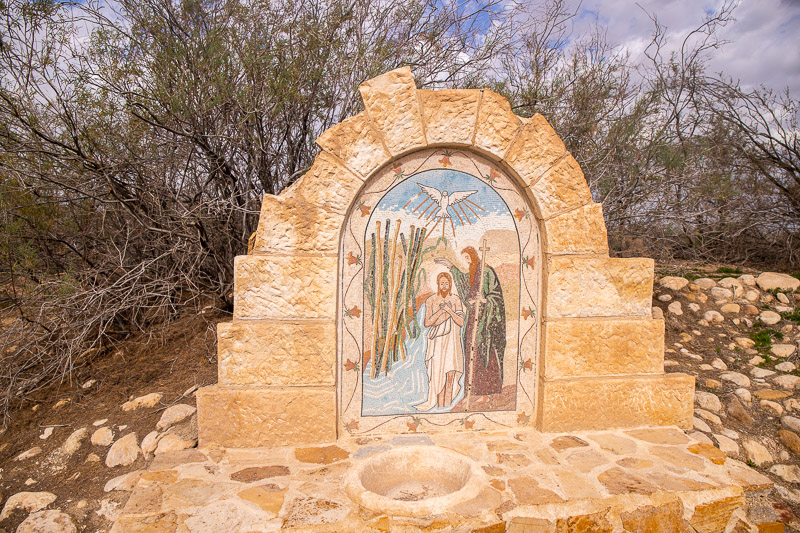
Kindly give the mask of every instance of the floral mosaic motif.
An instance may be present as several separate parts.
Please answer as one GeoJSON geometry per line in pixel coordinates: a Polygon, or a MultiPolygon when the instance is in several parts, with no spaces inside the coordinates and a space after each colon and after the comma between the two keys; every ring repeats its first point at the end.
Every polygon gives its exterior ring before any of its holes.
{"type": "Polygon", "coordinates": [[[361,259],[361,255],[354,255],[351,250],[351,252],[349,252],[346,258],[348,266],[357,265],[361,265],[362,263],[361,259]]]}
{"type": "Polygon", "coordinates": [[[453,154],[451,154],[453,153],[448,151],[444,151],[442,156],[440,160],[439,158],[439,163],[444,167],[452,166],[451,158],[453,154]]]}
{"type": "Polygon", "coordinates": [[[492,185],[496,183],[498,178],[500,178],[501,174],[497,172],[494,168],[491,168],[488,174],[484,175],[484,179],[488,181],[492,185]]]}
{"type": "Polygon", "coordinates": [[[369,215],[371,211],[371,207],[366,205],[363,201],[358,204],[358,208],[360,211],[361,217],[364,217],[369,215]]]}
{"type": "Polygon", "coordinates": [[[345,315],[349,318],[360,318],[361,314],[361,311],[357,305],[345,310],[345,315]]]}

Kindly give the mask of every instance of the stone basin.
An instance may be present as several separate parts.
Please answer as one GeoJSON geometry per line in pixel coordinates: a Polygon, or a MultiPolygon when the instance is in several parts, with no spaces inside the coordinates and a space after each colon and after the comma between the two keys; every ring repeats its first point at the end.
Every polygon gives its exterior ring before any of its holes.
{"type": "Polygon", "coordinates": [[[418,517],[441,513],[461,503],[476,497],[489,482],[482,469],[470,458],[451,450],[434,446],[404,446],[373,455],[359,462],[345,476],[345,486],[347,494],[353,501],[370,510],[395,516],[418,517]]]}

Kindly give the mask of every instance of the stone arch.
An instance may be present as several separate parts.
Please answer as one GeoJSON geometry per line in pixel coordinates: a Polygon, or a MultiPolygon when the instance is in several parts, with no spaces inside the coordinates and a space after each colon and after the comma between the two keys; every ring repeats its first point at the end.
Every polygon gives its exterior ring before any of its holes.
{"type": "Polygon", "coordinates": [[[495,162],[514,178],[528,199],[542,235],[542,297],[536,414],[527,422],[546,432],[664,424],[691,427],[693,379],[681,374],[663,374],[664,322],[651,316],[654,263],[650,258],[610,258],[601,205],[593,202],[582,170],[541,114],[528,119],[515,116],[505,98],[489,90],[418,90],[407,66],[369,80],[360,87],[365,110],[324,132],[317,141],[322,150],[309,171],[279,196],[265,195],[258,229],[250,254],[236,258],[234,320],[219,326],[219,385],[200,390],[198,400],[201,441],[233,446],[258,446],[331,441],[337,437],[337,358],[336,349],[337,283],[340,231],[347,216],[357,207],[355,199],[372,176],[402,156],[430,147],[460,147],[495,162]]]}

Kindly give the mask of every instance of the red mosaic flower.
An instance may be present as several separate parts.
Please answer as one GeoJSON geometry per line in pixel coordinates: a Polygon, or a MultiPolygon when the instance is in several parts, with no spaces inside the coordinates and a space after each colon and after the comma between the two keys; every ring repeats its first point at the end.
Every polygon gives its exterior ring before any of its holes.
{"type": "Polygon", "coordinates": [[[407,422],[407,426],[409,431],[412,432],[416,432],[418,428],[421,423],[421,420],[417,418],[413,418],[412,422],[407,422]]]}
{"type": "Polygon", "coordinates": [[[348,360],[345,361],[344,365],[345,371],[350,371],[359,369],[358,368],[358,363],[352,361],[348,359],[348,360]]]}
{"type": "Polygon", "coordinates": [[[523,264],[531,268],[535,268],[535,257],[531,256],[532,257],[527,257],[523,258],[523,264]]]}
{"type": "Polygon", "coordinates": [[[527,320],[532,314],[532,310],[529,308],[523,308],[521,313],[523,318],[523,319],[527,320]]]}
{"type": "Polygon", "coordinates": [[[356,318],[360,318],[361,311],[357,305],[352,307],[352,308],[345,311],[347,317],[351,318],[355,317],[356,318]]]}
{"type": "Polygon", "coordinates": [[[520,424],[526,424],[530,421],[530,416],[525,414],[525,412],[520,412],[518,415],[517,419],[517,423],[520,424]]]}
{"type": "Polygon", "coordinates": [[[359,209],[362,217],[366,216],[370,214],[371,206],[366,206],[362,201],[358,206],[359,209]]]}
{"type": "Polygon", "coordinates": [[[494,184],[495,181],[501,176],[495,169],[491,168],[488,175],[485,176],[485,178],[490,184],[494,184]]]}
{"type": "Polygon", "coordinates": [[[347,261],[348,265],[359,264],[361,264],[361,260],[360,255],[356,256],[351,252],[349,252],[347,257],[347,261]]]}
{"type": "Polygon", "coordinates": [[[531,359],[528,359],[524,361],[523,365],[522,365],[524,370],[528,370],[529,371],[533,370],[533,364],[531,359]]]}
{"type": "Polygon", "coordinates": [[[443,151],[443,156],[440,160],[439,158],[439,163],[444,167],[452,166],[452,163],[450,159],[453,153],[446,151],[444,153],[443,151]]]}
{"type": "Polygon", "coordinates": [[[346,424],[346,429],[351,432],[359,429],[359,423],[356,419],[346,424]]]}
{"type": "Polygon", "coordinates": [[[521,222],[521,220],[527,216],[527,212],[528,211],[517,208],[515,211],[514,217],[518,219],[517,220],[521,222]]]}
{"type": "Polygon", "coordinates": [[[465,429],[471,429],[474,427],[475,421],[473,420],[464,420],[463,423],[465,429]]]}

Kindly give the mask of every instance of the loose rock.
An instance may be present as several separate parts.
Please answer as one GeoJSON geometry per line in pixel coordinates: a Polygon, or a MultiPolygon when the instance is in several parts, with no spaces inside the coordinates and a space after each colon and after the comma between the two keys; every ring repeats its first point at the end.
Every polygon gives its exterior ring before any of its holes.
{"type": "Polygon", "coordinates": [[[714,434],[713,437],[722,452],[729,456],[734,457],[739,454],[739,445],[732,439],[724,435],[718,434],[714,434]]]}
{"type": "Polygon", "coordinates": [[[195,447],[197,444],[197,439],[185,439],[173,434],[166,434],[158,442],[157,448],[154,453],[157,456],[162,454],[186,449],[195,447]]]}
{"type": "Polygon", "coordinates": [[[102,427],[94,432],[91,437],[91,444],[98,446],[108,446],[112,444],[113,440],[113,432],[110,428],[106,427],[102,427]]]}
{"type": "Polygon", "coordinates": [[[772,311],[766,310],[759,313],[759,319],[763,324],[768,325],[773,325],[778,323],[781,319],[780,315],[772,311]]]}
{"type": "Polygon", "coordinates": [[[121,438],[114,443],[109,450],[105,462],[107,467],[124,466],[132,464],[138,457],[140,450],[137,441],[136,433],[131,433],[121,438]]]}
{"type": "Polygon", "coordinates": [[[800,482],[800,468],[796,465],[774,465],[768,470],[772,473],[776,475],[785,481],[791,483],[796,483],[800,482]]]}
{"type": "Polygon", "coordinates": [[[701,408],[718,413],[723,412],[723,407],[721,402],[715,394],[701,391],[697,391],[695,394],[695,401],[701,408]]]}
{"type": "Polygon", "coordinates": [[[751,425],[754,421],[753,419],[738,400],[732,397],[728,404],[727,413],[733,418],[746,425],[751,425]]]}
{"type": "Polygon", "coordinates": [[[156,405],[160,401],[163,396],[161,393],[152,393],[139,397],[124,403],[122,406],[123,411],[129,411],[141,408],[150,408],[156,405]]]}
{"type": "Polygon", "coordinates": [[[788,430],[779,430],[776,434],[779,441],[796,455],[800,456],[800,436],[793,432],[788,430]]]}
{"type": "Polygon", "coordinates": [[[668,305],[667,310],[672,314],[679,316],[683,314],[681,303],[679,301],[675,301],[668,305]]]}
{"type": "Polygon", "coordinates": [[[178,404],[172,406],[165,410],[157,424],[157,428],[159,431],[163,431],[172,425],[180,422],[188,418],[196,412],[196,408],[190,405],[182,404],[178,404]]]}
{"type": "Polygon", "coordinates": [[[70,517],[65,513],[59,510],[44,510],[29,515],[17,528],[16,533],[77,533],[77,530],[70,517]]]}
{"type": "Polygon", "coordinates": [[[783,427],[795,433],[800,433],[800,418],[788,415],[781,418],[781,423],[783,427]]]}
{"type": "Polygon", "coordinates": [[[711,288],[716,286],[716,282],[712,279],[708,278],[697,278],[693,283],[699,288],[705,290],[711,289],[711,288]]]}
{"type": "Polygon", "coordinates": [[[800,287],[800,280],[786,274],[770,272],[765,272],[756,277],[756,284],[763,290],[771,290],[775,289],[793,291],[799,287],[800,287]]]}
{"type": "Polygon", "coordinates": [[[679,291],[688,285],[689,281],[683,277],[665,276],[658,281],[659,285],[667,289],[675,291],[679,291]]]}
{"type": "Polygon", "coordinates": [[[15,510],[22,509],[30,513],[37,511],[51,504],[57,498],[54,494],[47,492],[20,492],[9,497],[5,504],[2,513],[0,513],[0,522],[6,518],[15,510]]]}
{"type": "Polygon", "coordinates": [[[34,447],[18,455],[15,459],[17,461],[21,461],[26,460],[42,453],[42,449],[39,447],[34,447]]]}
{"type": "Polygon", "coordinates": [[[769,414],[775,416],[781,416],[783,413],[783,406],[776,402],[768,400],[760,400],[760,406],[769,414]]]}
{"type": "Polygon", "coordinates": [[[793,390],[797,388],[800,383],[800,377],[794,375],[785,374],[776,377],[772,380],[774,384],[784,389],[789,390],[793,390]]]}
{"type": "Polygon", "coordinates": [[[160,434],[156,431],[152,431],[146,435],[141,444],[141,450],[146,456],[152,454],[155,450],[158,443],[159,437],[160,434]]]}
{"type": "MultiPolygon", "coordinates": [[[[796,348],[793,344],[776,344],[771,347],[771,352],[775,355],[779,357],[787,357],[791,355],[795,352],[796,348]]],[[[794,366],[790,363],[782,363],[782,364],[794,366]]],[[[778,369],[784,371],[790,371],[794,369],[793,367],[791,370],[778,369]]]]}
{"type": "Polygon", "coordinates": [[[722,305],[721,308],[722,313],[731,314],[737,314],[739,313],[741,308],[738,304],[732,303],[729,303],[722,305]]]}
{"type": "Polygon", "coordinates": [[[710,323],[720,323],[724,322],[724,318],[722,314],[716,311],[712,310],[704,313],[704,320],[710,323]]]}
{"type": "Polygon", "coordinates": [[[761,444],[753,440],[744,440],[743,445],[747,459],[760,466],[773,461],[773,459],[769,451],[761,444]]]}
{"type": "Polygon", "coordinates": [[[750,388],[751,383],[749,378],[743,374],[736,372],[725,372],[720,375],[720,379],[724,381],[729,381],[741,387],[750,388]]]}

